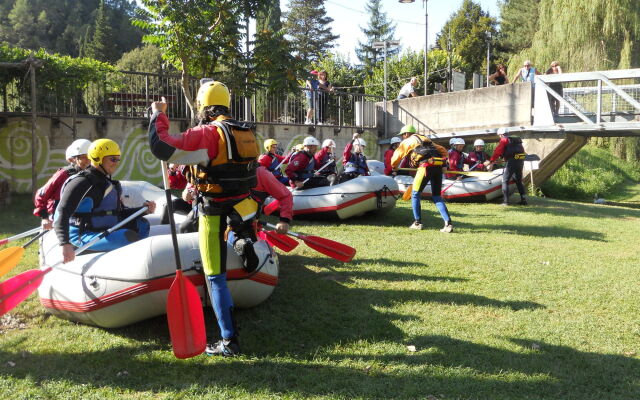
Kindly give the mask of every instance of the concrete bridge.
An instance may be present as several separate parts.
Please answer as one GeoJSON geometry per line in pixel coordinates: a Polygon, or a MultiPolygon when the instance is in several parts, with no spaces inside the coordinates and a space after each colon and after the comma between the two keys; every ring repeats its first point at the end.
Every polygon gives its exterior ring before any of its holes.
{"type": "Polygon", "coordinates": [[[632,69],[536,76],[535,84],[521,83],[391,101],[386,104],[378,103],[378,114],[379,131],[386,132],[379,144],[384,144],[406,124],[411,124],[440,144],[447,144],[450,137],[464,137],[468,142],[480,138],[488,142],[497,141],[497,128],[503,127],[522,138],[527,153],[540,156],[539,169],[526,179],[533,179],[537,185],[543,183],[594,136],[618,137],[625,136],[640,136],[640,69],[632,69]],[[553,89],[559,84],[563,86],[562,94],[553,89]],[[557,112],[552,108],[554,99],[557,104],[557,112]]]}

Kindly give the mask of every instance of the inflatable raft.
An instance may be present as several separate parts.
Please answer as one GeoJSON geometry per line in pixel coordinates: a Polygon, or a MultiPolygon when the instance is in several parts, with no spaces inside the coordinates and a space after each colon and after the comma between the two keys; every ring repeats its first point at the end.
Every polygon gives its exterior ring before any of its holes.
{"type": "MultiPolygon", "coordinates": [[[[477,201],[489,201],[502,197],[502,169],[493,170],[495,171],[479,174],[476,176],[467,176],[461,180],[443,179],[442,190],[443,190],[442,197],[448,201],[466,201],[470,202],[477,201]]],[[[399,175],[394,178],[398,185],[399,189],[402,193],[413,183],[414,177],[406,175],[399,175]]],[[[427,184],[422,193],[423,198],[431,198],[431,185],[427,184]]],[[[512,194],[515,189],[515,182],[510,182],[508,191],[512,194]]]]}
{"type": "MultiPolygon", "coordinates": [[[[382,175],[374,176],[361,176],[340,184],[301,190],[292,190],[293,198],[293,213],[296,218],[305,219],[345,219],[362,215],[369,212],[385,212],[395,207],[398,185],[393,178],[382,175]]],[[[268,197],[266,204],[274,200],[268,197]]]]}
{"type": "MultiPolygon", "coordinates": [[[[57,266],[45,276],[38,290],[41,303],[49,312],[61,318],[107,328],[121,327],[146,319],[165,314],[168,290],[175,277],[175,259],[168,225],[152,224],[150,237],[109,252],[86,253],[78,256],[73,262],[57,266]]],[[[260,260],[258,272],[248,275],[241,267],[241,259],[228,243],[227,256],[227,275],[228,283],[235,305],[241,308],[253,307],[266,300],[272,293],[278,281],[278,257],[265,241],[259,241],[254,245],[260,260]]],[[[204,276],[202,272],[197,233],[178,234],[181,261],[186,277],[196,285],[204,305],[210,304],[204,276]]],[[[164,191],[144,182],[123,182],[125,202],[131,206],[140,205],[144,199],[155,200],[157,204],[156,214],[147,216],[152,223],[159,221],[165,203],[160,195],[164,196],[164,191]]],[[[62,259],[55,232],[51,231],[43,236],[41,244],[41,266],[53,266],[62,259]]]]}

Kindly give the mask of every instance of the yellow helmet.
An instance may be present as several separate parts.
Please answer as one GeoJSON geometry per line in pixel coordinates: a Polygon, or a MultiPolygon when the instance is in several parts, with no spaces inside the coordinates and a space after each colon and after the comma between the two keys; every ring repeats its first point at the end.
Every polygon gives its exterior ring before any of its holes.
{"type": "Polygon", "coordinates": [[[91,145],[88,150],[88,156],[93,166],[99,166],[101,163],[103,158],[107,156],[120,156],[121,152],[118,144],[114,141],[110,139],[102,138],[104,139],[98,139],[91,143],[91,145]]]}
{"type": "Polygon", "coordinates": [[[266,151],[269,151],[272,145],[277,145],[278,143],[276,140],[272,139],[268,139],[264,141],[264,147],[266,151]]]}
{"type": "Polygon", "coordinates": [[[201,111],[207,106],[218,105],[224,106],[230,109],[230,92],[226,85],[218,81],[208,81],[201,86],[198,92],[197,96],[198,110],[201,111]]]}

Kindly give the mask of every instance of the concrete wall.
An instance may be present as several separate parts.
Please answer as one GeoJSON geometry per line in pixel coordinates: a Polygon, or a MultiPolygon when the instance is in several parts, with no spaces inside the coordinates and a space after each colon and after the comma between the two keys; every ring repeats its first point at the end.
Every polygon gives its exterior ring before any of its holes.
{"type": "MultiPolygon", "coordinates": [[[[389,135],[396,133],[406,124],[414,124],[419,131],[426,131],[424,124],[439,133],[497,128],[504,126],[531,126],[531,87],[529,83],[506,85],[447,93],[391,101],[387,102],[387,124],[389,135]]],[[[378,103],[378,114],[379,128],[383,132],[383,103],[378,103]]]]}
{"type": "MultiPolygon", "coordinates": [[[[538,170],[533,171],[533,181],[536,186],[540,186],[548,179],[587,143],[589,138],[572,134],[556,133],[543,134],[537,133],[523,136],[523,143],[525,150],[528,154],[537,154],[541,159],[538,170]]],[[[527,181],[530,182],[532,177],[527,175],[527,181]]]]}
{"type": "MultiPolygon", "coordinates": [[[[146,120],[117,118],[76,118],[76,137],[71,133],[72,119],[64,117],[57,119],[39,117],[36,132],[37,159],[34,167],[38,177],[38,187],[44,184],[57,169],[65,165],[64,154],[66,147],[76,138],[85,138],[92,140],[104,137],[113,139],[121,145],[123,161],[114,177],[121,180],[144,180],[161,185],[160,163],[151,153],[148,145],[146,120]]],[[[31,193],[31,173],[32,169],[31,148],[31,116],[0,116],[0,180],[8,180],[12,191],[23,193],[31,193]]],[[[321,126],[258,124],[256,130],[262,151],[262,142],[268,138],[273,138],[280,142],[280,146],[287,151],[296,144],[301,143],[304,137],[311,134],[321,141],[328,138],[334,139],[337,145],[336,155],[340,159],[345,145],[350,141],[355,129],[321,126]]],[[[377,145],[377,131],[365,131],[360,134],[367,141],[366,156],[371,159],[379,159],[380,151],[377,145]]],[[[171,124],[171,133],[178,132],[187,128],[179,124],[171,124]]]]}

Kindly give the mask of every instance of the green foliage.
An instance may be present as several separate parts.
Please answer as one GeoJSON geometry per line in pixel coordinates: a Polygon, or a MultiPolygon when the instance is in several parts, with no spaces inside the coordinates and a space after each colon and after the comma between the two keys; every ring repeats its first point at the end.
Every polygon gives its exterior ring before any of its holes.
{"type": "Polygon", "coordinates": [[[294,51],[294,54],[308,64],[321,58],[335,46],[334,41],[340,37],[337,35],[333,35],[329,24],[334,20],[327,16],[323,0],[289,0],[288,6],[289,10],[285,16],[286,21],[285,24],[286,33],[290,36],[294,51]]]}
{"type": "MultiPolygon", "coordinates": [[[[396,25],[388,20],[385,12],[382,12],[381,0],[369,0],[365,7],[370,16],[367,27],[361,27],[362,32],[365,34],[366,39],[365,43],[358,41],[358,46],[355,50],[357,57],[364,66],[364,70],[368,71],[379,62],[382,61],[384,49],[378,49],[373,47],[373,43],[377,41],[386,41],[394,39],[396,25]]],[[[400,47],[395,47],[387,50],[387,57],[397,55],[400,51],[400,47]]]]}
{"type": "MultiPolygon", "coordinates": [[[[162,57],[163,53],[157,46],[151,45],[145,45],[134,49],[124,54],[116,63],[116,69],[124,71],[130,71],[156,73],[168,72],[162,68],[164,61],[162,57]]],[[[174,69],[169,72],[175,72],[174,69]]]]}
{"type": "MultiPolygon", "coordinates": [[[[393,57],[387,60],[387,65],[388,97],[394,99],[402,86],[413,76],[418,77],[418,84],[415,89],[419,93],[424,93],[424,83],[422,78],[424,71],[424,60],[423,51],[416,52],[409,50],[399,56],[393,57]]],[[[433,92],[435,83],[442,83],[446,81],[446,74],[448,62],[448,54],[445,50],[434,49],[428,52],[427,59],[430,71],[429,78],[429,92],[433,92]]],[[[381,62],[373,70],[371,74],[364,79],[366,93],[381,96],[384,94],[384,66],[381,62]]],[[[451,60],[452,68],[458,70],[465,70],[467,66],[461,57],[455,54],[451,54],[451,60]]]]}
{"type": "Polygon", "coordinates": [[[84,56],[105,62],[112,62],[116,61],[117,57],[116,49],[114,47],[114,33],[105,6],[104,0],[102,0],[99,6],[92,31],[93,33],[90,41],[87,42],[84,51],[84,56]]]}
{"type": "Polygon", "coordinates": [[[506,0],[500,3],[500,30],[498,37],[499,49],[506,56],[517,53],[530,47],[532,43],[534,35],[538,31],[539,13],[539,6],[540,0],[506,0]]]}
{"type": "Polygon", "coordinates": [[[472,0],[464,0],[459,10],[447,21],[438,35],[436,40],[438,48],[444,50],[450,50],[461,58],[465,65],[464,72],[467,73],[467,78],[471,79],[470,73],[478,72],[484,72],[486,69],[486,55],[489,36],[494,37],[497,32],[496,27],[497,21],[486,12],[482,10],[481,6],[472,0]]]}
{"type": "MultiPolygon", "coordinates": [[[[0,42],[6,42],[11,45],[36,50],[43,48],[52,53],[59,53],[73,56],[84,55],[81,51],[89,28],[93,27],[98,11],[100,0],[57,0],[53,1],[45,0],[0,0],[0,42]]],[[[112,60],[118,58],[121,54],[138,46],[141,41],[141,31],[131,25],[131,19],[136,9],[136,2],[132,0],[107,0],[104,5],[104,11],[110,22],[109,28],[117,32],[110,44],[111,48],[114,53],[112,60]]]]}
{"type": "Polygon", "coordinates": [[[615,197],[623,191],[625,183],[630,181],[636,184],[640,182],[640,162],[626,162],[612,156],[608,151],[591,146],[587,146],[575,155],[546,182],[542,186],[543,193],[549,197],[579,200],[592,200],[596,195],[606,198],[615,197]]]}

